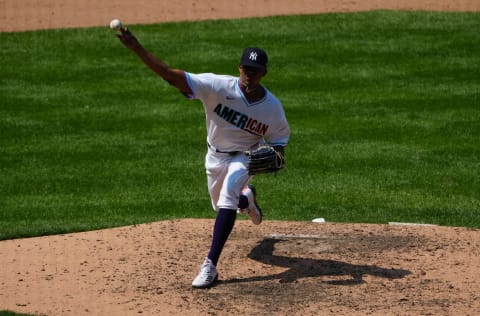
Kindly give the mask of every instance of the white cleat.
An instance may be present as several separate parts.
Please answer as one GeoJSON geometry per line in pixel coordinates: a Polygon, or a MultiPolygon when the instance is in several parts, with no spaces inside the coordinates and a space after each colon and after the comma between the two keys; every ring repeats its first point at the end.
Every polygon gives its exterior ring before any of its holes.
{"type": "Polygon", "coordinates": [[[201,289],[210,287],[211,286],[217,281],[218,277],[218,273],[212,261],[207,257],[206,257],[202,265],[201,265],[199,273],[193,281],[192,283],[192,287],[201,289]]]}
{"type": "Polygon", "coordinates": [[[243,213],[247,212],[253,224],[258,225],[262,222],[263,215],[261,210],[256,201],[256,190],[254,186],[250,184],[242,190],[242,195],[246,196],[248,200],[248,205],[246,209],[240,211],[243,213]]]}

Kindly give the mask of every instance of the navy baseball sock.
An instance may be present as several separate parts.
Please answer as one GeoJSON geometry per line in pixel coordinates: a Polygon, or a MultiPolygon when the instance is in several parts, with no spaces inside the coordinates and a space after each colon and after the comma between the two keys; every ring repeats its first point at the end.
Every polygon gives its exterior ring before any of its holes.
{"type": "Polygon", "coordinates": [[[208,258],[212,260],[213,264],[216,266],[221,253],[226,242],[234,226],[237,214],[236,210],[230,209],[225,209],[221,208],[218,213],[214,225],[212,242],[208,258]]]}
{"type": "Polygon", "coordinates": [[[248,198],[244,195],[240,195],[239,199],[238,208],[241,209],[245,209],[248,207],[249,201],[248,203],[248,198]]]}

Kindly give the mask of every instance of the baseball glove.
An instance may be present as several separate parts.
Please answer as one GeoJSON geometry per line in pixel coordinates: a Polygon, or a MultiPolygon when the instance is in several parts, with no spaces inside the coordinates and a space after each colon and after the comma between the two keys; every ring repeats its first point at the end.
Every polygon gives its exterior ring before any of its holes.
{"type": "Polygon", "coordinates": [[[249,175],[253,175],[265,173],[269,173],[276,172],[284,167],[284,157],[283,153],[271,146],[265,145],[252,150],[245,152],[249,159],[247,168],[249,175]]]}

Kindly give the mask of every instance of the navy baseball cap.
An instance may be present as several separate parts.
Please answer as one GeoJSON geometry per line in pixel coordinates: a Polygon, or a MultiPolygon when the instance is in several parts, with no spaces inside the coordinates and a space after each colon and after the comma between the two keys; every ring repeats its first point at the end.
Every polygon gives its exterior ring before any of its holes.
{"type": "Polygon", "coordinates": [[[257,47],[249,47],[244,49],[240,62],[240,65],[244,66],[248,66],[257,68],[266,69],[267,67],[268,61],[268,57],[265,51],[257,47]]]}

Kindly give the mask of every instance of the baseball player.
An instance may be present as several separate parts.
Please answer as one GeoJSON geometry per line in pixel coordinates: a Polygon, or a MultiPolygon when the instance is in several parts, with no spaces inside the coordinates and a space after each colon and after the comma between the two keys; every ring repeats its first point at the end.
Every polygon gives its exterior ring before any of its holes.
{"type": "Polygon", "coordinates": [[[249,183],[252,177],[248,171],[248,158],[243,152],[254,149],[263,144],[270,144],[283,158],[284,148],[288,143],[290,131],[282,106],[278,99],[260,83],[267,72],[268,57],[265,51],[256,47],[249,47],[244,50],[239,63],[239,77],[209,73],[195,74],[169,67],[166,63],[145,49],[127,28],[122,28],[118,37],[123,44],[134,53],[153,71],[170,84],[177,88],[187,98],[201,100],[205,111],[207,132],[207,151],[205,163],[209,192],[213,208],[217,213],[213,229],[213,237],[209,252],[192,284],[193,288],[206,288],[212,286],[218,278],[217,265],[222,250],[234,226],[238,212],[248,214],[253,224],[259,225],[262,220],[262,212],[256,201],[256,189],[249,183]]]}

